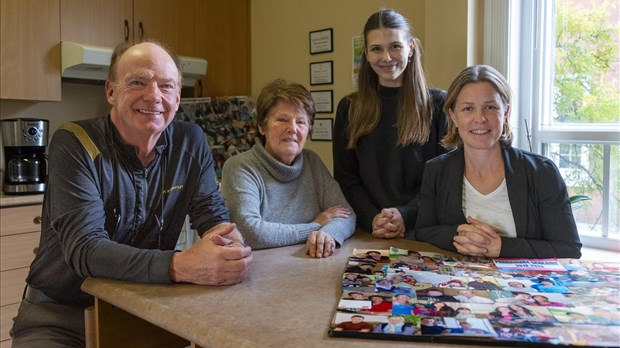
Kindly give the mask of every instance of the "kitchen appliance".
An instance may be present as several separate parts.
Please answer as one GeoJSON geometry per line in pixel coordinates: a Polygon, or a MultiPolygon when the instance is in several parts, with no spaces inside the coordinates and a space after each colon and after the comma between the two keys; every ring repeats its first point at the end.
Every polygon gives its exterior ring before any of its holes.
{"type": "MultiPolygon", "coordinates": [[[[109,47],[95,46],[63,41],[61,44],[61,70],[63,78],[68,78],[84,80],[106,81],[112,54],[113,48],[109,47]]],[[[183,87],[191,87],[207,73],[207,62],[204,58],[196,57],[179,56],[183,78],[183,87]]]]}
{"type": "Polygon", "coordinates": [[[16,118],[0,120],[4,150],[5,168],[3,184],[3,192],[7,194],[25,194],[44,193],[47,179],[47,160],[46,149],[48,138],[48,129],[49,121],[44,119],[26,118],[16,118]]]}

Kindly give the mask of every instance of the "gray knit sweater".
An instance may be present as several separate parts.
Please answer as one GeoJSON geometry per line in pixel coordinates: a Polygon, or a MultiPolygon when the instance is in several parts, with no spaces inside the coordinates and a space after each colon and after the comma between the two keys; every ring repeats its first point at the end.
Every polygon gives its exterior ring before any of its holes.
{"type": "Polygon", "coordinates": [[[283,164],[271,156],[257,138],[256,144],[250,150],[228,159],[223,167],[222,182],[222,194],[229,209],[232,222],[236,223],[247,244],[256,249],[285,246],[294,244],[305,243],[309,234],[313,231],[319,230],[331,235],[339,246],[354,233],[356,217],[342,193],[338,184],[333,178],[316,153],[305,148],[291,165],[283,164]],[[318,214],[337,203],[350,209],[352,213],[348,218],[335,218],[323,226],[313,221],[318,214]]]}

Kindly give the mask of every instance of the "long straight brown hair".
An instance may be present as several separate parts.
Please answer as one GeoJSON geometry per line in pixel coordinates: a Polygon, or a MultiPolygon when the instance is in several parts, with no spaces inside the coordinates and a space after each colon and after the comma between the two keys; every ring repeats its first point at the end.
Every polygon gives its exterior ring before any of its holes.
{"type": "MultiPolygon", "coordinates": [[[[394,10],[382,9],[369,17],[365,25],[363,35],[366,46],[368,31],[384,28],[403,30],[409,40],[413,41],[413,53],[403,73],[403,79],[398,98],[398,113],[397,120],[398,138],[397,145],[404,146],[414,143],[423,144],[428,141],[432,120],[432,107],[425,77],[421,61],[421,46],[419,40],[413,36],[410,26],[406,18],[394,10]]],[[[361,59],[361,66],[358,78],[358,91],[347,96],[351,101],[348,114],[349,122],[348,135],[349,133],[348,149],[355,149],[358,139],[370,133],[377,125],[381,116],[381,102],[378,92],[379,88],[378,75],[374,72],[363,51],[361,59]]]]}

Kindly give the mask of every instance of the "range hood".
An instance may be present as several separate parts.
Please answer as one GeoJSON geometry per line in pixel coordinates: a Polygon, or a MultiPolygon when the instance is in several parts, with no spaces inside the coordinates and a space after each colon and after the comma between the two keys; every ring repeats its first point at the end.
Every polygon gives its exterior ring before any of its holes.
{"type": "MultiPolygon", "coordinates": [[[[91,80],[104,81],[107,79],[108,71],[113,48],[67,42],[62,41],[61,44],[61,55],[62,77],[67,78],[91,80]]],[[[193,86],[197,80],[201,79],[206,74],[207,68],[207,61],[202,58],[179,56],[181,63],[183,74],[183,87],[193,86]]]]}

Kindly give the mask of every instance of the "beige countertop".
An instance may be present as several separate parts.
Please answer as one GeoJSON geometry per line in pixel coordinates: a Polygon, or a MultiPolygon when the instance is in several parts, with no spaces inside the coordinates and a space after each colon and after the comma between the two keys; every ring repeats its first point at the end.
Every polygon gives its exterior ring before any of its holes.
{"type": "MultiPolygon", "coordinates": [[[[416,342],[330,337],[328,333],[342,290],[340,282],[349,257],[355,248],[370,249],[387,249],[391,246],[428,251],[441,251],[425,243],[403,240],[384,240],[374,239],[367,233],[359,232],[331,257],[324,259],[312,259],[305,256],[304,244],[286,247],[254,251],[251,272],[242,283],[233,286],[219,287],[184,284],[166,285],[139,284],[100,279],[89,278],[82,285],[83,290],[111,304],[203,347],[378,347],[394,347],[429,346],[429,342],[416,342]]],[[[432,344],[432,346],[455,348],[454,344],[432,344]]]]}
{"type": "Polygon", "coordinates": [[[43,194],[24,194],[10,195],[3,193],[5,192],[0,192],[0,208],[5,207],[18,206],[22,205],[26,205],[43,204],[43,194]]]}

